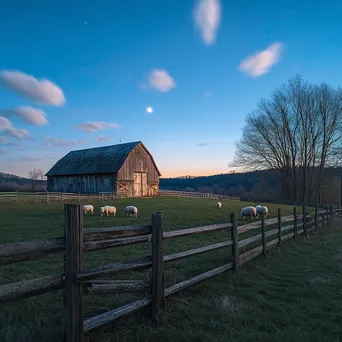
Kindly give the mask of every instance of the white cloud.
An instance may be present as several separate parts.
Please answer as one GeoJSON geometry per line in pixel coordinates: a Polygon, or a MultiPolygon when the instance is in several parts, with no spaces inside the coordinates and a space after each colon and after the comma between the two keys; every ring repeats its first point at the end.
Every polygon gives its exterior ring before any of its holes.
{"type": "Polygon", "coordinates": [[[85,123],[78,125],[77,128],[79,129],[87,132],[90,133],[101,131],[108,128],[118,128],[119,126],[118,124],[114,123],[100,121],[98,122],[91,122],[89,121],[85,123]]]}
{"type": "Polygon", "coordinates": [[[27,130],[22,129],[18,129],[14,127],[12,123],[6,118],[2,116],[0,116],[0,132],[3,132],[8,135],[14,138],[19,139],[26,139],[31,137],[30,134],[27,130]]]}
{"type": "Polygon", "coordinates": [[[107,141],[111,139],[110,137],[102,136],[101,135],[96,137],[96,141],[107,141]]]}
{"type": "Polygon", "coordinates": [[[279,62],[282,53],[284,49],[284,44],[280,42],[275,42],[269,46],[264,50],[246,58],[240,64],[238,69],[242,71],[253,77],[258,77],[269,72],[272,66],[279,62]]]}
{"type": "Polygon", "coordinates": [[[171,90],[172,88],[176,87],[176,84],[173,78],[170,76],[168,71],[163,69],[152,69],[148,76],[148,80],[150,87],[161,92],[167,92],[171,90]]]}
{"type": "Polygon", "coordinates": [[[205,147],[210,145],[210,143],[203,142],[198,144],[195,146],[201,147],[205,147]]]}
{"type": "Polygon", "coordinates": [[[216,37],[217,31],[220,23],[221,17],[221,6],[219,0],[198,0],[196,6],[195,4],[193,15],[196,29],[199,31],[205,44],[210,45],[214,44],[216,37]]]}
{"type": "Polygon", "coordinates": [[[68,139],[62,138],[54,138],[49,136],[44,138],[44,145],[47,147],[57,147],[74,146],[84,144],[87,142],[84,140],[75,140],[73,141],[68,139]]]}
{"type": "Polygon", "coordinates": [[[61,88],[54,83],[48,80],[44,79],[39,80],[32,76],[17,70],[12,71],[6,70],[2,70],[0,73],[0,84],[7,88],[12,90],[17,93],[29,99],[41,104],[59,106],[63,105],[66,101],[64,94],[61,88]]]}
{"type": "Polygon", "coordinates": [[[5,132],[9,129],[13,128],[13,126],[11,122],[6,118],[2,116],[0,116],[0,131],[5,132]]]}
{"type": "Polygon", "coordinates": [[[46,114],[43,110],[27,106],[21,106],[16,108],[8,110],[0,111],[0,115],[1,114],[8,117],[9,116],[16,116],[18,117],[25,122],[29,124],[33,124],[39,126],[48,125],[47,115],[46,114]]]}
{"type": "Polygon", "coordinates": [[[30,133],[26,130],[24,129],[20,129],[14,128],[10,130],[9,129],[8,134],[11,136],[19,140],[23,139],[27,139],[31,137],[30,133]]]}

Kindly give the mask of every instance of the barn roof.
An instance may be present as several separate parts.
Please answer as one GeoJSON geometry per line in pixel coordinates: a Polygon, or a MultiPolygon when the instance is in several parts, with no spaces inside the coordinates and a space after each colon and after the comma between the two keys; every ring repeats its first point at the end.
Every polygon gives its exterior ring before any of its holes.
{"type": "Polygon", "coordinates": [[[154,161],[152,156],[140,140],[136,142],[124,143],[120,144],[72,151],[70,152],[57,162],[46,174],[46,176],[50,176],[90,174],[115,173],[119,171],[130,153],[140,144],[142,145],[151,158],[160,176],[160,173],[154,161]]]}

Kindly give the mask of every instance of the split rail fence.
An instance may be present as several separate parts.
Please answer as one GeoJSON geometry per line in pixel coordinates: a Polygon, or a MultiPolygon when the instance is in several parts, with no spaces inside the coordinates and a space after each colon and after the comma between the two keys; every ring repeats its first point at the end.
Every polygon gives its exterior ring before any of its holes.
{"type": "Polygon", "coordinates": [[[232,269],[238,271],[239,267],[248,261],[260,255],[266,255],[269,249],[279,245],[284,241],[295,238],[301,234],[308,236],[315,229],[323,227],[331,217],[341,215],[342,210],[338,207],[329,206],[324,210],[315,209],[314,213],[308,213],[305,207],[301,208],[304,214],[299,214],[295,207],[292,215],[281,217],[281,209],[278,209],[278,214],[276,218],[267,219],[262,215],[260,220],[238,227],[236,213],[230,213],[230,222],[221,224],[163,232],[163,217],[161,212],[153,213],[151,224],[147,225],[83,229],[83,212],[80,204],[64,204],[65,228],[63,237],[40,241],[23,242],[0,245],[0,265],[7,265],[40,258],[50,253],[64,252],[64,271],[59,274],[4,285],[0,285],[0,304],[63,289],[66,318],[65,329],[65,341],[70,342],[82,342],[89,331],[109,324],[121,317],[131,314],[145,307],[151,307],[151,321],[158,323],[165,304],[165,298],[205,280],[232,269]],[[166,263],[230,246],[232,261],[206,272],[168,287],[164,289],[164,264],[166,263]],[[83,252],[92,251],[140,243],[151,242],[151,254],[134,260],[128,260],[90,269],[83,269],[83,252]],[[144,298],[84,320],[84,295],[89,294],[120,293],[124,292],[139,293],[143,292],[148,293],[144,298]],[[231,235],[229,240],[218,243],[163,256],[163,240],[199,234],[205,234],[230,228],[231,235]],[[128,272],[152,268],[152,272],[150,281],[134,280],[105,280],[104,278],[124,272],[128,272]],[[252,229],[260,229],[261,233],[239,241],[239,235],[252,229]],[[254,247],[260,240],[262,245],[254,247]],[[267,230],[275,225],[275,229],[267,230]]]}
{"type": "MultiPolygon", "coordinates": [[[[93,194],[70,193],[56,192],[22,192],[16,191],[14,192],[0,192],[0,203],[5,203],[9,202],[18,204],[28,202],[39,203],[46,202],[44,203],[55,202],[73,201],[94,200],[114,200],[124,198],[128,198],[127,196],[121,193],[105,192],[93,194]]],[[[163,196],[184,197],[195,198],[222,199],[235,200],[240,201],[239,197],[209,193],[189,192],[165,190],[159,190],[158,196],[163,196]]]]}
{"type": "Polygon", "coordinates": [[[159,190],[158,196],[170,196],[181,197],[200,198],[221,199],[233,200],[240,201],[240,197],[228,195],[219,194],[211,193],[191,192],[182,191],[168,190],[159,190]]]}

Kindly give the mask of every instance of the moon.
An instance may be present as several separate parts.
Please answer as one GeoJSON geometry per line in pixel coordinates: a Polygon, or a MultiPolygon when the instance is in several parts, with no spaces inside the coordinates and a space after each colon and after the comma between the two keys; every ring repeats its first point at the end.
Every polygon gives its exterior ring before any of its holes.
{"type": "Polygon", "coordinates": [[[149,107],[146,108],[147,113],[151,114],[153,112],[153,108],[149,106],[149,107]]]}

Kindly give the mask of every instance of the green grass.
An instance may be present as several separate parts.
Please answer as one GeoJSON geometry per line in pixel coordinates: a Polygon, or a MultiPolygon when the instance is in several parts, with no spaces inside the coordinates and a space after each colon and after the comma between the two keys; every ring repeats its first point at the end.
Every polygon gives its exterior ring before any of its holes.
{"type": "MultiPolygon", "coordinates": [[[[302,238],[295,242],[291,241],[265,259],[253,261],[238,274],[230,272],[202,283],[168,299],[163,324],[159,327],[152,329],[149,320],[143,315],[136,315],[125,318],[103,329],[93,331],[90,341],[223,341],[229,340],[238,341],[256,340],[261,341],[337,341],[342,328],[339,315],[342,304],[341,281],[342,235],[337,228],[326,229],[325,235],[314,235],[310,242],[302,238]]],[[[85,215],[84,224],[86,228],[137,224],[150,222],[153,210],[163,212],[165,231],[224,222],[229,222],[229,212],[240,212],[241,207],[248,204],[234,201],[222,201],[224,207],[220,210],[216,209],[216,200],[169,198],[142,199],[111,201],[106,202],[117,206],[118,213],[116,218],[99,216],[100,202],[93,202],[95,209],[94,216],[85,215]],[[128,204],[138,205],[140,216],[136,219],[124,216],[123,208],[128,204]]],[[[64,316],[61,291],[2,305],[0,313],[0,341],[6,342],[11,341],[61,341],[64,316]]],[[[2,205],[0,213],[1,231],[0,243],[55,237],[63,235],[63,205],[59,203],[41,204],[2,205]]],[[[230,261],[231,250],[226,248],[165,265],[165,281],[167,286],[201,273],[230,261]]],[[[62,270],[62,254],[48,256],[44,259],[1,267],[1,284],[57,273],[62,270]]],[[[85,268],[98,266],[151,253],[149,243],[88,253],[85,256],[85,268]]],[[[230,231],[217,232],[184,238],[165,240],[165,255],[230,239],[230,231]]],[[[144,295],[122,295],[87,296],[85,302],[85,317],[90,317],[139,298],[144,295]]],[[[120,277],[126,279],[145,278],[151,271],[126,274],[120,277]]],[[[268,205],[271,218],[276,216],[278,205],[268,205]]],[[[283,216],[292,213],[292,207],[281,206],[283,216]]],[[[258,234],[256,230],[243,235],[258,234]]]]}

